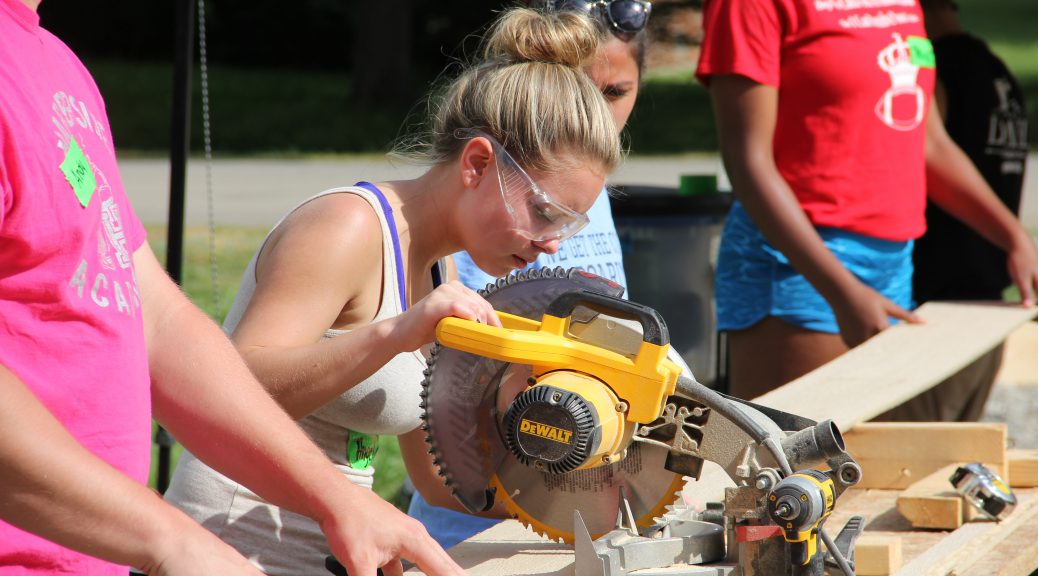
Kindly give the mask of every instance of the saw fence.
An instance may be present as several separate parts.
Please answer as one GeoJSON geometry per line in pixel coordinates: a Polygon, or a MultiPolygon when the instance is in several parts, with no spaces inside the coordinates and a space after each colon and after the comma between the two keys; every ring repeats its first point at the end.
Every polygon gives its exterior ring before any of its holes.
{"type": "MultiPolygon", "coordinates": [[[[1012,331],[1038,314],[1038,310],[998,304],[927,303],[917,311],[927,322],[920,325],[897,324],[836,360],[754,401],[758,403],[816,420],[832,419],[844,432],[848,449],[865,471],[862,483],[841,497],[827,525],[836,529],[854,515],[865,515],[868,524],[856,547],[857,575],[866,576],[893,574],[900,576],[998,575],[1029,576],[1038,566],[1038,451],[1006,451],[1006,424],[892,423],[866,423],[872,418],[930,388],[1005,340],[1012,331]],[[952,492],[947,480],[955,464],[981,461],[1010,481],[1019,500],[1016,508],[1003,522],[974,521],[970,507],[952,492]]],[[[449,553],[473,576],[568,575],[573,574],[573,548],[541,538],[514,521],[506,521],[452,548],[449,553]]],[[[731,480],[718,468],[707,468],[700,480],[685,487],[686,501],[723,500],[723,489],[731,480]]],[[[703,567],[702,575],[717,574],[716,568],[703,567]]],[[[666,575],[667,569],[646,571],[654,576],[666,575]]]]}

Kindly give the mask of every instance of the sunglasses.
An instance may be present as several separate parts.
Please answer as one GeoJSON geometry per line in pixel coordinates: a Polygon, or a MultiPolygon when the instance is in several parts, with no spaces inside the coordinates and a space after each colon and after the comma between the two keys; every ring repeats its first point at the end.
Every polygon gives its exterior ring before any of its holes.
{"type": "Polygon", "coordinates": [[[540,242],[556,240],[561,242],[573,236],[589,222],[587,215],[573,210],[553,200],[547,193],[543,191],[499,142],[488,134],[474,130],[460,130],[455,133],[455,137],[466,139],[477,137],[483,137],[491,143],[494,149],[496,170],[502,199],[518,231],[531,241],[540,242]]]}
{"type": "Polygon", "coordinates": [[[591,14],[595,9],[605,17],[614,33],[625,35],[633,35],[644,29],[647,24],[652,8],[651,2],[644,0],[548,0],[548,9],[562,11],[569,10],[591,14]]]}

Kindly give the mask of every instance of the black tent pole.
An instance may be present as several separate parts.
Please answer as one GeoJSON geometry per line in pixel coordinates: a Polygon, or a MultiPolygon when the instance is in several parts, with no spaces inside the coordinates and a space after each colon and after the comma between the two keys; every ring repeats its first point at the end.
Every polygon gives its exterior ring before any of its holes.
{"type": "MultiPolygon", "coordinates": [[[[168,222],[166,268],[172,279],[179,285],[182,281],[186,172],[190,143],[191,82],[193,70],[195,0],[178,0],[176,4],[175,37],[175,58],[170,149],[170,188],[168,222]]],[[[171,461],[171,450],[175,440],[160,426],[155,439],[159,447],[157,479],[157,490],[164,494],[169,484],[171,461]]]]}

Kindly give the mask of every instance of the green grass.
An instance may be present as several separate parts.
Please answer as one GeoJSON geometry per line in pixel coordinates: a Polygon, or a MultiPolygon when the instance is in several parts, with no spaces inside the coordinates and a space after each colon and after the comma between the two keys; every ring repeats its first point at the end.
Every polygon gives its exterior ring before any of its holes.
{"type": "MultiPolygon", "coordinates": [[[[218,227],[215,234],[216,258],[218,274],[218,298],[214,298],[210,273],[209,234],[207,229],[190,227],[185,231],[183,275],[182,286],[186,294],[215,321],[220,322],[232,303],[242,274],[255,251],[266,234],[266,229],[218,227]]],[[[381,496],[406,510],[407,503],[394,500],[406,476],[396,437],[382,436],[375,462],[377,472],[374,482],[374,489],[381,496]]],[[[161,262],[165,261],[167,229],[163,226],[147,226],[149,242],[161,262]]],[[[158,463],[158,448],[155,444],[152,451],[152,465],[150,485],[155,488],[158,463]]],[[[174,468],[183,450],[179,444],[172,449],[171,463],[174,468]]]]}

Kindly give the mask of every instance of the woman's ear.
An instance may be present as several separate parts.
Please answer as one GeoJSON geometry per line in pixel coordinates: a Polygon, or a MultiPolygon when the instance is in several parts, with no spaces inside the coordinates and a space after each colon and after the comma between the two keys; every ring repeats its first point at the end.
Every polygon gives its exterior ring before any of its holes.
{"type": "Polygon", "coordinates": [[[460,155],[459,160],[463,185],[469,189],[477,188],[485,176],[493,160],[494,154],[493,146],[487,138],[477,136],[469,140],[465,145],[460,155]]]}

